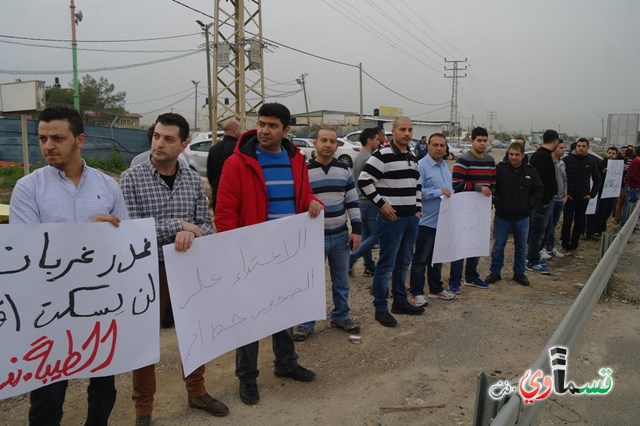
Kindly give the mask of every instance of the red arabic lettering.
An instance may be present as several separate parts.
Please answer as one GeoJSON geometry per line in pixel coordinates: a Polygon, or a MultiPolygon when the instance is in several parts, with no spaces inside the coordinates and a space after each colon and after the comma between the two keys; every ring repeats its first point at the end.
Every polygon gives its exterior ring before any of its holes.
{"type": "MultiPolygon", "coordinates": [[[[67,356],[63,359],[51,360],[50,356],[56,342],[46,336],[41,336],[30,344],[31,349],[22,357],[22,361],[38,363],[35,372],[28,372],[23,374],[23,368],[8,372],[6,381],[0,383],[0,391],[6,387],[17,387],[21,381],[26,382],[34,378],[44,384],[77,374],[83,371],[94,373],[110,365],[115,354],[117,339],[117,323],[113,318],[107,329],[102,333],[101,322],[96,322],[93,328],[84,342],[80,345],[80,349],[76,349],[73,336],[70,330],[66,330],[67,344],[67,356]],[[97,361],[98,356],[103,346],[107,346],[107,353],[99,364],[92,367],[97,361]]],[[[18,357],[12,357],[11,362],[15,365],[18,361],[18,357]]]]}
{"type": "Polygon", "coordinates": [[[520,393],[524,399],[526,404],[532,404],[536,400],[540,400],[546,398],[551,392],[553,384],[551,376],[543,376],[543,371],[538,370],[532,375],[531,370],[527,370],[520,381],[519,386],[520,393]],[[542,382],[538,381],[542,378],[542,382]],[[530,375],[531,377],[527,380],[530,375]],[[543,385],[545,389],[543,390],[543,385]]]}

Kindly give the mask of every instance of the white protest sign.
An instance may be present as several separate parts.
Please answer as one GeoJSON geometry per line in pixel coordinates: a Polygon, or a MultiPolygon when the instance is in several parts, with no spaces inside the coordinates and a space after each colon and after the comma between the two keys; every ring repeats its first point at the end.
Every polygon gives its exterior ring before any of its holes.
{"type": "Polygon", "coordinates": [[[108,223],[76,223],[0,225],[0,376],[0,399],[17,395],[60,380],[119,374],[159,361],[158,264],[154,219],[122,221],[118,228],[108,223]]]}
{"type": "Polygon", "coordinates": [[[624,160],[613,160],[609,159],[607,165],[607,172],[603,184],[601,194],[601,198],[617,198],[620,194],[621,187],[624,170],[624,160]]]}
{"type": "Polygon", "coordinates": [[[597,205],[599,196],[597,194],[595,197],[589,200],[585,213],[585,215],[595,215],[596,213],[597,205]]]}
{"type": "Polygon", "coordinates": [[[179,346],[185,375],[207,362],[226,352],[306,321],[326,318],[324,247],[324,224],[323,215],[312,220],[306,212],[260,224],[195,239],[191,248],[187,252],[177,253],[173,245],[164,245],[163,250],[179,346]]]}
{"type": "Polygon", "coordinates": [[[443,197],[440,206],[432,264],[441,263],[479,256],[488,256],[490,248],[491,210],[491,197],[483,195],[482,193],[469,191],[454,194],[450,197],[443,197]]]}

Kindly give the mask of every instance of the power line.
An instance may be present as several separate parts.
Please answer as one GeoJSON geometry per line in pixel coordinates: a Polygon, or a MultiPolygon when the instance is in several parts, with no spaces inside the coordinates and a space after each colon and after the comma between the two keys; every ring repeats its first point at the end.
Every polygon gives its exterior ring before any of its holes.
{"type": "MultiPolygon", "coordinates": [[[[183,49],[177,50],[130,50],[122,49],[118,50],[104,49],[99,49],[85,48],[77,47],[76,50],[99,52],[116,53],[169,53],[192,52],[197,52],[198,50],[191,49],[187,50],[183,49]]],[[[56,49],[60,49],[71,50],[73,47],[65,46],[58,46],[39,44],[27,43],[10,41],[0,40],[0,43],[11,44],[31,47],[35,47],[56,49]]]]}
{"type": "Polygon", "coordinates": [[[403,95],[392,89],[386,85],[375,78],[370,74],[367,71],[363,70],[362,72],[374,81],[391,92],[402,98],[406,100],[408,100],[417,104],[428,106],[434,106],[447,105],[449,104],[448,100],[447,102],[433,104],[431,103],[426,103],[412,99],[403,95]]]}
{"type": "MultiPolygon", "coordinates": [[[[133,64],[116,66],[96,68],[79,70],[82,73],[90,73],[94,72],[127,69],[159,63],[171,61],[187,57],[201,52],[201,50],[175,56],[173,57],[133,64]]],[[[61,75],[68,74],[72,74],[73,70],[52,70],[44,71],[22,70],[10,70],[0,69],[0,74],[21,75],[50,75],[57,74],[61,75]]]]}
{"type": "MultiPolygon", "coordinates": [[[[101,40],[75,40],[79,43],[114,43],[137,42],[151,41],[173,39],[187,37],[196,35],[200,35],[199,31],[198,33],[194,33],[170,36],[136,39],[123,39],[101,40]]],[[[65,39],[57,39],[41,38],[27,37],[6,35],[0,34],[0,38],[6,38],[24,40],[38,41],[55,42],[60,42],[71,43],[73,40],[65,39]]]]}

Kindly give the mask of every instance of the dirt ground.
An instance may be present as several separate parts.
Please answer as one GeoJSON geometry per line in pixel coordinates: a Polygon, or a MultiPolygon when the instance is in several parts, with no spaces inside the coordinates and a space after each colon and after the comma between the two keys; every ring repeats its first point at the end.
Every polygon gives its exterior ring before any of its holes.
{"type": "MultiPolygon", "coordinates": [[[[575,255],[550,261],[551,276],[528,273],[532,285],[524,288],[510,280],[510,266],[502,270],[504,279],[487,290],[463,286],[462,293],[452,301],[430,300],[424,316],[397,316],[398,328],[384,328],[375,321],[369,288],[372,279],[362,277],[362,263],[357,264],[351,280],[351,317],[362,324],[362,344],[351,344],[346,333],[329,327],[328,321],[318,321],[314,335],[307,341],[297,344],[300,364],[315,371],[318,377],[313,383],[299,383],[272,375],[271,339],[261,341],[259,364],[261,372],[258,382],[261,400],[256,406],[246,406],[239,400],[237,379],[234,374],[234,352],[228,353],[208,363],[205,376],[208,392],[230,406],[230,414],[223,418],[214,418],[201,411],[188,408],[181,373],[175,330],[161,330],[161,360],[156,369],[158,383],[152,424],[159,426],[186,425],[443,425],[472,424],[478,374],[483,371],[511,379],[520,377],[537,356],[587,280],[598,261],[599,242],[582,241],[575,255]],[[421,405],[432,407],[405,411],[385,411],[384,407],[409,406],[415,408],[421,405]]],[[[640,414],[636,396],[640,388],[640,306],[640,283],[637,260],[640,253],[640,233],[636,232],[631,238],[611,281],[615,291],[600,300],[579,342],[570,355],[569,376],[582,383],[594,379],[598,369],[605,366],[613,368],[615,385],[611,394],[605,397],[552,397],[547,403],[537,424],[636,424],[640,414]]],[[[86,414],[86,379],[70,382],[65,405],[64,425],[82,425],[86,414]]],[[[131,393],[131,374],[117,376],[118,399],[109,423],[115,425],[133,425],[135,416],[131,393]]],[[[0,425],[26,425],[28,394],[0,402],[0,425]]],[[[483,258],[478,269],[483,277],[488,273],[489,258],[483,258]]],[[[513,245],[507,245],[506,265],[511,265],[513,245]]],[[[448,278],[450,266],[444,265],[443,280],[448,278]]]]}

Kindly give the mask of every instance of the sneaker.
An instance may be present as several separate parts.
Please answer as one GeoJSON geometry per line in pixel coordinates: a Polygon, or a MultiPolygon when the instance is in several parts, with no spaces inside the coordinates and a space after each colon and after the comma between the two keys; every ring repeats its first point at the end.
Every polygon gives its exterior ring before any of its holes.
{"type": "Polygon", "coordinates": [[[290,378],[296,381],[305,382],[309,382],[315,380],[316,376],[314,372],[299,365],[297,365],[294,369],[287,372],[281,373],[283,372],[274,371],[275,376],[285,378],[290,378]]]}
{"type": "Polygon", "coordinates": [[[366,269],[366,267],[363,273],[363,277],[372,277],[374,276],[375,272],[374,270],[366,269]]]}
{"type": "Polygon", "coordinates": [[[136,418],[135,426],[151,426],[151,415],[137,415],[136,418]]]}
{"type": "Polygon", "coordinates": [[[555,248],[551,250],[550,254],[554,257],[559,258],[563,258],[565,255],[555,248]]]}
{"type": "Polygon", "coordinates": [[[418,295],[413,297],[413,304],[418,307],[422,307],[426,305],[428,305],[428,303],[424,295],[418,295]]]}
{"type": "Polygon", "coordinates": [[[391,312],[396,314],[409,315],[421,315],[425,311],[424,307],[420,307],[414,306],[409,303],[405,301],[406,302],[396,302],[392,303],[391,312]]]}
{"type": "Polygon", "coordinates": [[[295,328],[294,326],[293,337],[294,341],[303,341],[310,337],[313,334],[314,330],[313,328],[302,327],[300,326],[296,326],[295,328]]]}
{"type": "Polygon", "coordinates": [[[381,311],[375,313],[375,318],[382,326],[389,327],[396,327],[397,323],[397,322],[393,316],[388,312],[390,311],[381,311]]]}
{"type": "Polygon", "coordinates": [[[360,325],[351,320],[352,319],[347,318],[346,320],[340,321],[333,321],[332,319],[331,323],[330,323],[332,327],[339,328],[351,334],[355,334],[360,332],[360,325]]]}
{"type": "Polygon", "coordinates": [[[541,261],[542,260],[548,260],[552,258],[553,257],[547,250],[543,248],[543,249],[539,251],[541,252],[539,253],[541,261]]]}
{"type": "Polygon", "coordinates": [[[546,265],[541,262],[534,264],[527,263],[526,268],[527,270],[534,271],[543,274],[550,274],[550,272],[546,266],[546,265]]]}
{"type": "Polygon", "coordinates": [[[530,283],[527,277],[523,274],[514,274],[512,279],[519,284],[524,286],[528,286],[531,284],[530,283]]]}
{"type": "Polygon", "coordinates": [[[471,281],[465,280],[465,285],[469,286],[473,286],[478,288],[485,289],[489,288],[489,284],[488,284],[484,281],[478,277],[476,277],[471,281]]]}
{"type": "Polygon", "coordinates": [[[455,298],[455,294],[451,292],[444,289],[439,293],[434,294],[429,292],[428,297],[431,298],[436,299],[451,300],[455,298]]]}
{"type": "Polygon", "coordinates": [[[222,402],[215,399],[208,394],[205,394],[199,397],[188,397],[188,405],[193,408],[201,409],[205,411],[214,416],[220,417],[225,416],[229,413],[229,408],[222,402]]]}
{"type": "Polygon", "coordinates": [[[493,284],[502,279],[500,274],[498,274],[490,273],[485,279],[484,281],[488,284],[493,284]]]}
{"type": "Polygon", "coordinates": [[[449,282],[449,291],[455,294],[461,294],[461,284],[458,282],[449,282]]]}

